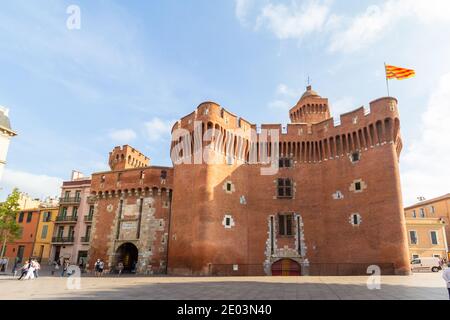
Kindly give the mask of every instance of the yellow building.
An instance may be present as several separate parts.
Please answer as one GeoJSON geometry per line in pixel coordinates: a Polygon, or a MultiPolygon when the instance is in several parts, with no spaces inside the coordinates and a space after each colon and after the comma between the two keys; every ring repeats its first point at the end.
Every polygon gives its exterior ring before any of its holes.
{"type": "Polygon", "coordinates": [[[448,243],[447,240],[450,235],[450,193],[440,197],[420,202],[412,206],[405,208],[406,223],[409,241],[409,249],[411,258],[424,257],[432,257],[434,256],[450,260],[448,243]]]}
{"type": "Polygon", "coordinates": [[[39,221],[37,229],[36,238],[33,249],[33,256],[37,258],[41,263],[48,263],[51,251],[52,244],[51,246],[52,237],[54,229],[54,224],[59,210],[59,206],[42,205],[39,211],[39,221]]]}

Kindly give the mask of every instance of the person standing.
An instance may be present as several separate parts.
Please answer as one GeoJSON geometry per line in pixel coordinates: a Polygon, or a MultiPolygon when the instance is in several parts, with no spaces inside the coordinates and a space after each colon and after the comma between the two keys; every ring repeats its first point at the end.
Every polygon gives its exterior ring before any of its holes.
{"type": "Polygon", "coordinates": [[[61,267],[62,271],[61,272],[61,277],[64,277],[67,271],[68,265],[68,261],[65,259],[64,259],[61,267]]]}
{"type": "Polygon", "coordinates": [[[102,259],[100,259],[99,266],[99,273],[100,277],[103,276],[104,267],[104,263],[102,259]]]}
{"type": "Polygon", "coordinates": [[[14,262],[13,268],[12,269],[12,273],[14,277],[16,277],[17,271],[19,264],[19,260],[17,257],[14,262]]]}
{"type": "Polygon", "coordinates": [[[450,300],[450,263],[449,263],[447,268],[445,270],[444,268],[443,274],[442,276],[445,281],[446,281],[449,297],[450,300]]]}
{"type": "Polygon", "coordinates": [[[94,268],[95,272],[95,276],[97,277],[101,274],[98,273],[100,273],[99,269],[100,265],[100,259],[96,259],[98,260],[95,262],[94,268]]]}

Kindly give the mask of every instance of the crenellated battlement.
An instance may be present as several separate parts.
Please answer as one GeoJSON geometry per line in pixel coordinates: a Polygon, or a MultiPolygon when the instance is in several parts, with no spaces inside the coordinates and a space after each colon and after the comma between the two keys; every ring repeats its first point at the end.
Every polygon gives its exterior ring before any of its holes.
{"type": "Polygon", "coordinates": [[[117,146],[110,152],[109,159],[109,164],[110,168],[114,171],[118,170],[122,170],[134,168],[146,167],[150,165],[150,159],[137,150],[128,145],[122,146],[117,146]]]}
{"type": "MultiPolygon", "coordinates": [[[[197,130],[199,136],[204,137],[206,132],[210,130],[210,141],[201,141],[202,146],[208,145],[224,155],[247,161],[250,156],[250,149],[258,141],[267,145],[271,143],[269,137],[276,130],[279,141],[279,156],[287,156],[296,158],[301,162],[312,163],[334,159],[349,153],[365,150],[388,143],[395,143],[402,145],[399,130],[400,125],[398,117],[397,99],[390,97],[384,97],[370,102],[368,110],[363,106],[351,111],[340,115],[338,119],[329,116],[328,100],[320,97],[309,88],[294,108],[290,110],[291,119],[301,119],[302,115],[298,106],[309,106],[312,100],[317,103],[318,109],[305,109],[313,114],[322,114],[318,117],[304,116],[309,120],[313,119],[321,121],[295,122],[286,125],[278,124],[253,124],[239,117],[223,108],[218,104],[213,102],[205,102],[199,105],[195,111],[177,122],[173,129],[183,129],[188,131],[190,135],[195,136],[194,131],[197,130]],[[234,144],[244,145],[234,149],[234,144]],[[320,109],[321,104],[325,109],[320,109]]],[[[193,150],[186,154],[194,154],[193,150]]],[[[402,147],[398,147],[399,154],[402,147]]],[[[172,147],[178,143],[172,143],[172,147]]]]}

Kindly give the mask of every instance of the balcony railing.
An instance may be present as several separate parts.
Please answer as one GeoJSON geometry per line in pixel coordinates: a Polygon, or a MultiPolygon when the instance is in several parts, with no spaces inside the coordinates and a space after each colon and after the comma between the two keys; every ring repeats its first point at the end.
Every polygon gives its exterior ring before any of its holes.
{"type": "Polygon", "coordinates": [[[84,236],[86,237],[82,237],[81,240],[82,243],[89,243],[90,241],[90,236],[84,236]]]}
{"type": "Polygon", "coordinates": [[[59,200],[61,205],[62,204],[79,204],[81,202],[81,198],[79,197],[62,197],[59,200]]]}
{"type": "Polygon", "coordinates": [[[76,222],[78,218],[77,216],[57,216],[56,218],[56,222],[76,222]]]}
{"type": "Polygon", "coordinates": [[[52,242],[55,243],[73,243],[74,241],[74,237],[62,237],[56,236],[58,237],[52,237],[52,242]]]}
{"type": "Polygon", "coordinates": [[[84,221],[87,222],[92,222],[93,218],[93,215],[85,215],[84,217],[84,221]]]}

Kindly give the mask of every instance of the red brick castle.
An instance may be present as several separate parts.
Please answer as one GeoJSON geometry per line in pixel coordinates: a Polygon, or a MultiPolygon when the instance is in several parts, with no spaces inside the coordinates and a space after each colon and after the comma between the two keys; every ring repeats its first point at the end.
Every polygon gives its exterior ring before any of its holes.
{"type": "Polygon", "coordinates": [[[409,274],[409,260],[398,165],[402,144],[396,98],[387,97],[371,102],[369,111],[362,107],[341,116],[339,123],[331,118],[328,101],[309,88],[290,112],[291,123],[285,129],[280,125],[255,125],[229,112],[213,102],[206,102],[199,105],[194,112],[180,119],[173,127],[171,151],[174,168],[150,166],[148,158],[129,146],[117,147],[110,153],[109,163],[112,171],[93,174],[91,200],[95,205],[92,242],[89,254],[91,267],[97,258],[103,258],[111,270],[121,261],[127,269],[143,273],[165,273],[175,275],[337,275],[366,274],[368,266],[377,265],[384,274],[409,274]]]}

